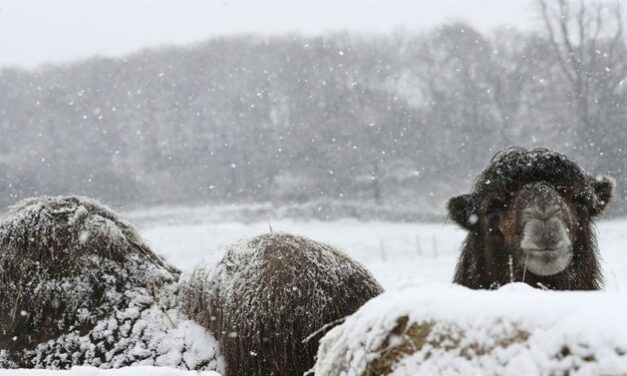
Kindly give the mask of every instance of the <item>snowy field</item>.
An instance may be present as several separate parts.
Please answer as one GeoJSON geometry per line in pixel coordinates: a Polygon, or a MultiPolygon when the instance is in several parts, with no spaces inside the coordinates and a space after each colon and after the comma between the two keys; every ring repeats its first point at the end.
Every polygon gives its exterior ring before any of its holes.
{"type": "MultiPolygon", "coordinates": [[[[201,208],[128,213],[124,215],[139,227],[141,233],[158,253],[186,272],[205,257],[218,257],[220,248],[245,237],[249,237],[268,232],[271,226],[274,232],[288,232],[305,236],[334,245],[365,265],[387,290],[427,282],[448,283],[452,277],[458,252],[466,233],[451,223],[403,223],[379,221],[362,221],[347,219],[328,222],[296,220],[242,221],[220,221],[210,208],[201,208]]],[[[597,228],[607,290],[627,290],[627,259],[624,254],[627,241],[627,218],[600,221],[597,228]]]]}

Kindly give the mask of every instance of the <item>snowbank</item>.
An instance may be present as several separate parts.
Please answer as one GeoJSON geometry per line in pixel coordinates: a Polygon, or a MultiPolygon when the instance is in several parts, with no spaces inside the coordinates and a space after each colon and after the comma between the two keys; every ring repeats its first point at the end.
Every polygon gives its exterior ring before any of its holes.
{"type": "Polygon", "coordinates": [[[0,376],[219,376],[218,373],[211,371],[202,372],[177,370],[172,368],[146,367],[129,367],[121,369],[111,370],[104,370],[91,367],[75,367],[70,370],[64,371],[38,370],[0,370],[0,376]]]}
{"type": "Polygon", "coordinates": [[[349,376],[385,374],[404,375],[461,374],[465,375],[582,374],[627,374],[627,294],[612,292],[557,292],[536,290],[521,284],[510,284],[497,291],[476,291],[457,286],[425,285],[386,293],[370,301],[341,325],[333,329],[321,341],[314,374],[349,376]]]}

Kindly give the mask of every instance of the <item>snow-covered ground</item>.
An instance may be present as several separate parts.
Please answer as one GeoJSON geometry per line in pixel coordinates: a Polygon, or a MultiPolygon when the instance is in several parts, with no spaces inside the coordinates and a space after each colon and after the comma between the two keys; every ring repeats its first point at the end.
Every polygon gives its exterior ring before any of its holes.
{"type": "MultiPolygon", "coordinates": [[[[331,221],[278,220],[242,222],[238,221],[221,221],[208,211],[205,222],[201,213],[192,209],[193,223],[185,223],[187,209],[175,210],[164,210],[162,215],[152,211],[148,217],[145,212],[128,213],[124,215],[138,226],[141,234],[146,238],[156,252],[164,256],[173,264],[186,271],[205,257],[218,257],[221,247],[243,238],[258,235],[273,230],[294,233],[334,245],[365,265],[387,289],[428,282],[448,283],[452,277],[458,252],[466,233],[453,224],[437,223],[407,223],[376,221],[361,221],[350,219],[331,221]]],[[[607,290],[627,290],[627,259],[624,254],[627,241],[627,219],[604,220],[598,224],[598,237],[604,269],[607,290]]]]}
{"type": "Polygon", "coordinates": [[[221,247],[243,238],[258,235],[269,231],[269,225],[276,232],[287,232],[306,236],[318,241],[322,241],[337,247],[365,265],[380,281],[387,288],[415,281],[447,281],[452,275],[457,248],[463,239],[463,233],[451,225],[433,224],[415,224],[380,222],[363,222],[352,220],[343,220],[331,222],[310,222],[282,220],[275,222],[256,222],[247,224],[230,222],[224,223],[209,223],[190,225],[160,225],[152,227],[141,228],[140,232],[148,241],[157,253],[163,255],[172,263],[185,271],[190,269],[202,259],[219,255],[221,247]]]}

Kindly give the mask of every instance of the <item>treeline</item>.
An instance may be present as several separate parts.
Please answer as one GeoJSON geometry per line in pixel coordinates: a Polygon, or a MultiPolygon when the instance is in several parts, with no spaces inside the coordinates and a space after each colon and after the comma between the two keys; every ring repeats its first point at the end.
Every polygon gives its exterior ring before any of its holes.
{"type": "MultiPolygon", "coordinates": [[[[36,71],[0,70],[0,203],[6,205],[29,195],[79,193],[127,207],[167,203],[266,201],[289,203],[333,199],[441,210],[444,199],[465,189],[497,150],[512,145],[545,145],[577,157],[587,170],[616,177],[621,187],[627,186],[627,105],[627,51],[622,34],[617,37],[606,16],[599,33],[584,30],[587,38],[567,41],[570,32],[579,32],[574,18],[572,26],[525,33],[506,28],[486,36],[464,24],[451,24],[423,34],[400,32],[388,35],[349,35],[263,37],[252,35],[218,38],[191,47],[148,50],[120,59],[96,58],[66,66],[47,67],[36,71]]],[[[560,18],[546,18],[546,27],[559,26],[560,18]]],[[[624,200],[615,210],[627,212],[624,200]]]]}

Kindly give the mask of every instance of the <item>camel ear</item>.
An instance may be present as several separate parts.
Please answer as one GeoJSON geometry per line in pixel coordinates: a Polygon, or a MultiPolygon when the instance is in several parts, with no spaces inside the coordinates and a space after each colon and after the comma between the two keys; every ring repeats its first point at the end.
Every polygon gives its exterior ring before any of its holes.
{"type": "Polygon", "coordinates": [[[458,224],[464,228],[470,230],[475,226],[478,221],[476,210],[475,197],[471,194],[465,194],[450,199],[447,206],[449,217],[458,224]]]}
{"type": "Polygon", "coordinates": [[[607,176],[603,176],[598,178],[594,182],[594,187],[597,197],[597,204],[594,211],[593,215],[598,215],[602,213],[608,203],[612,201],[616,184],[614,179],[607,176]]]}

